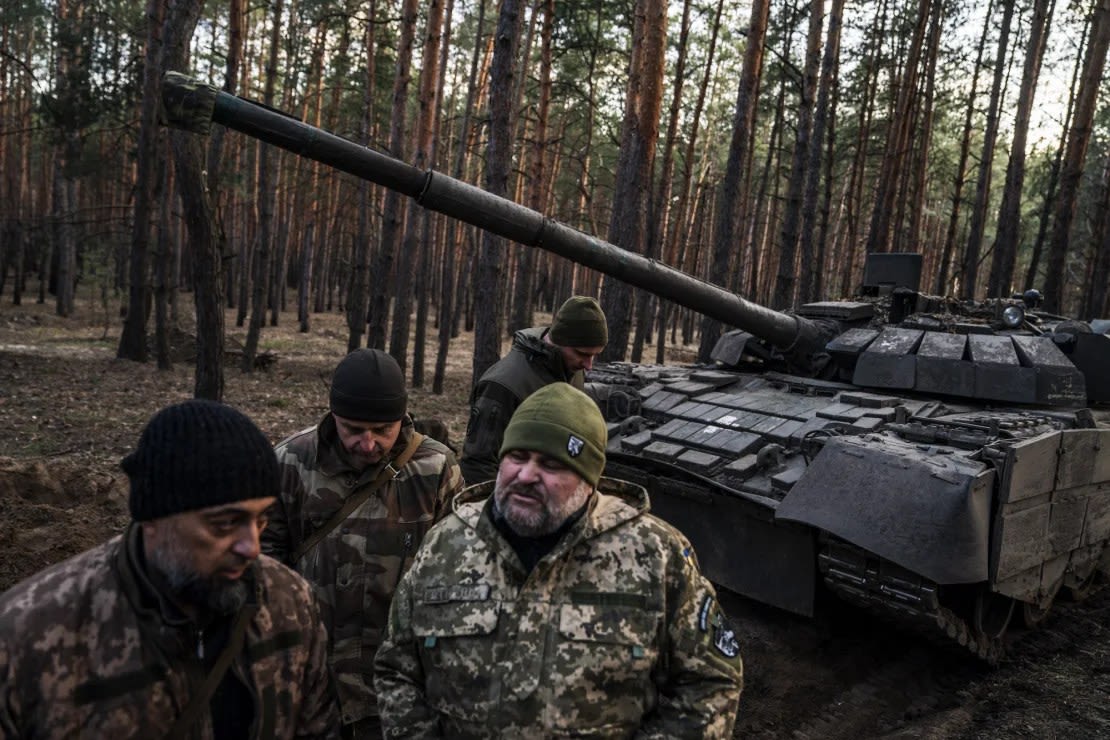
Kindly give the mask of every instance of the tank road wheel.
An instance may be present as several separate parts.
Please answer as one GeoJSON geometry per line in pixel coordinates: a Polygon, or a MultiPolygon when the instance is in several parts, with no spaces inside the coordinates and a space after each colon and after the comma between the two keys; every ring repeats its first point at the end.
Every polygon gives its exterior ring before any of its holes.
{"type": "Polygon", "coordinates": [[[988,641],[996,641],[1001,639],[1009,626],[1014,610],[1014,599],[989,591],[985,586],[979,592],[975,600],[973,618],[973,627],[976,634],[988,641]]]}

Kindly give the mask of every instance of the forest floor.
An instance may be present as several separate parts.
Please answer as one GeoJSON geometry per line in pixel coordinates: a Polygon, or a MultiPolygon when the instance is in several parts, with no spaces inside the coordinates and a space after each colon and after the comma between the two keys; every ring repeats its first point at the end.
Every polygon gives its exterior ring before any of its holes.
{"type": "MultiPolygon", "coordinates": [[[[1042,628],[1017,639],[1000,665],[991,669],[968,657],[931,646],[848,607],[830,606],[810,621],[732,595],[722,594],[742,642],[746,676],[736,736],[764,738],[1110,738],[1110,588],[1079,604],[1058,604],[1042,628]]],[[[6,295],[0,302],[0,592],[49,564],[78,553],[121,531],[126,522],[126,481],[117,463],[134,445],[145,422],[157,408],[192,396],[193,370],[187,341],[176,348],[176,364],[169,371],[114,358],[121,325],[114,313],[94,304],[80,304],[76,317],[59,319],[50,304],[13,306],[6,295]]],[[[346,326],[339,315],[313,315],[310,332],[299,333],[294,313],[285,313],[278,327],[264,327],[260,347],[277,358],[269,370],[243,374],[235,357],[227,359],[225,401],[247,412],[274,441],[315,423],[325,411],[329,375],[346,348],[346,326]]],[[[443,396],[430,393],[435,331],[430,331],[425,389],[412,390],[410,408],[418,418],[437,417],[446,422],[456,443],[463,434],[469,393],[472,334],[465,334],[453,343],[443,396]]],[[[229,349],[246,337],[228,312],[229,349]]]]}

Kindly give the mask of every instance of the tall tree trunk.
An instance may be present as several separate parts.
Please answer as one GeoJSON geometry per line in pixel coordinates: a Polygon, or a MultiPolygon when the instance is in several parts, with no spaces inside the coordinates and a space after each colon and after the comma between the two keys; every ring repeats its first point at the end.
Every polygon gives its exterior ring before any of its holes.
{"type": "Polygon", "coordinates": [[[915,24],[902,76],[898,83],[895,107],[888,129],[867,242],[867,252],[886,252],[890,250],[891,217],[895,210],[896,193],[905,174],[904,169],[911,136],[914,106],[922,47],[931,12],[931,3],[940,0],[918,0],[915,24]]]}
{"type": "MultiPolygon", "coordinates": [[[[820,137],[812,137],[816,144],[811,144],[816,92],[820,68],[821,37],[824,11],[824,0],[810,0],[806,50],[797,116],[796,133],[789,181],[784,207],[778,271],[772,302],[772,308],[783,309],[792,307],[795,299],[797,280],[796,254],[800,237],[800,224],[807,177],[819,178],[819,165],[821,141],[820,137]],[[811,146],[814,147],[817,166],[810,169],[811,146]]],[[[815,202],[816,183],[813,190],[815,202]]]]}
{"type": "Polygon", "coordinates": [[[163,0],[148,0],[145,15],[147,34],[144,62],[143,84],[136,166],[134,221],[131,241],[128,308],[116,357],[146,363],[148,356],[146,329],[147,308],[150,298],[150,286],[148,280],[148,255],[151,225],[150,211],[152,199],[153,182],[162,178],[162,165],[156,148],[158,137],[156,115],[161,89],[161,77],[163,0]]]}
{"type": "MultiPolygon", "coordinates": [[[[408,208],[403,246],[400,255],[395,282],[396,294],[389,353],[398,361],[403,371],[407,366],[407,361],[411,316],[413,308],[415,267],[424,263],[424,252],[431,248],[428,242],[428,213],[424,209],[408,208]]],[[[438,114],[437,99],[440,48],[444,18],[444,0],[429,0],[419,83],[418,101],[419,107],[412,164],[419,169],[429,169],[434,165],[433,156],[435,121],[438,114]]]]}
{"type": "Polygon", "coordinates": [[[1065,269],[1080,180],[1083,170],[1086,152],[1090,140],[1098,93],[1103,77],[1110,37],[1110,0],[1099,0],[1092,10],[1091,34],[1076,100],[1075,112],[1071,122],[1066,153],[1063,161],[1049,250],[1044,306],[1047,311],[1058,313],[1070,304],[1064,293],[1065,269]]]}
{"type": "MultiPolygon", "coordinates": [[[[511,132],[513,128],[512,95],[515,77],[518,73],[517,54],[523,28],[523,12],[519,0],[502,0],[495,36],[494,52],[490,73],[490,117],[485,189],[494,195],[507,196],[512,152],[511,132]]],[[[473,382],[500,358],[503,315],[497,293],[502,285],[506,240],[487,231],[482,233],[475,294],[488,298],[477,303],[475,310],[475,346],[472,367],[473,382]]]]}
{"type": "MultiPolygon", "coordinates": [[[[250,319],[241,362],[241,371],[252,372],[266,310],[270,270],[270,256],[273,248],[271,232],[275,197],[273,185],[274,176],[272,172],[274,157],[269,147],[263,146],[259,151],[257,191],[259,207],[259,225],[254,264],[254,276],[250,319]]],[[[265,71],[263,102],[266,106],[273,107],[282,19],[283,0],[272,0],[272,24],[269,42],[270,46],[265,71]]]]}
{"type": "MultiPolygon", "coordinates": [[[[770,0],[753,0],[744,59],[737,95],[736,109],[733,120],[731,141],[713,227],[712,275],[729,275],[729,267],[738,240],[736,233],[747,197],[748,165],[750,158],[751,134],[754,121],[761,77],[769,12],[770,0]]],[[[707,362],[721,332],[720,322],[706,316],[702,321],[701,342],[698,352],[698,361],[707,362]]]]}
{"type": "Polygon", "coordinates": [[[1049,23],[1055,3],[1051,0],[1035,0],[1031,19],[1022,79],[1015,116],[1014,130],[1002,201],[999,212],[996,238],[988,287],[988,296],[1004,296],[1011,293],[1020,230],[1021,202],[1024,180],[1027,136],[1042,59],[1049,31],[1049,23]]]}
{"type": "MultiPolygon", "coordinates": [[[[394,260],[400,237],[405,204],[400,193],[391,189],[386,191],[383,209],[381,235],[372,273],[375,277],[371,287],[370,306],[368,321],[367,346],[384,350],[390,297],[393,283],[394,260]]],[[[391,155],[402,160],[407,159],[405,143],[405,113],[408,102],[408,89],[411,77],[411,65],[417,18],[417,0],[403,0],[393,91],[389,147],[391,155]]]]}
{"type": "MultiPolygon", "coordinates": [[[[223,369],[224,323],[220,245],[222,238],[209,197],[208,183],[205,174],[206,153],[199,137],[182,131],[171,131],[170,136],[174,156],[175,180],[180,196],[191,248],[197,333],[197,346],[194,397],[220,401],[223,396],[224,384],[223,369]]],[[[201,0],[171,0],[167,5],[163,31],[164,53],[162,67],[166,69],[187,69],[188,49],[201,9],[201,0]]]]}
{"type": "MultiPolygon", "coordinates": [[[[608,234],[609,242],[635,253],[642,254],[646,227],[646,211],[652,190],[652,176],[662,97],[667,15],[666,0],[637,0],[633,36],[633,49],[621,143],[616,172],[613,200],[613,210],[608,234]]],[[[630,331],[632,289],[619,280],[606,279],[601,294],[601,302],[609,327],[609,342],[601,357],[605,360],[624,360],[627,351],[630,331]]]]}
{"type": "MultiPolygon", "coordinates": [[[[674,163],[674,155],[678,137],[679,115],[682,105],[690,26],[691,0],[684,0],[678,43],[672,94],[668,117],[667,132],[663,149],[663,157],[658,185],[649,209],[648,215],[646,256],[653,259],[658,258],[663,248],[668,227],[674,163]]],[[[650,309],[655,297],[647,291],[639,291],[637,299],[636,327],[630,360],[634,362],[641,362],[644,342],[649,340],[652,325],[650,309]]],[[[663,344],[662,329],[658,344],[663,344]]]]}
{"type": "Polygon", "coordinates": [[[994,74],[983,142],[982,154],[980,158],[975,200],[972,209],[970,225],[965,248],[961,294],[966,300],[975,298],[981,248],[989,202],[995,146],[997,138],[1002,97],[1002,85],[1007,66],[1006,60],[1009,52],[1009,37],[1015,3],[1007,2],[1004,6],[995,61],[994,74]]]}
{"type": "MultiPolygon", "coordinates": [[[[456,304],[460,291],[456,291],[457,280],[455,258],[457,252],[467,253],[461,249],[463,226],[453,218],[448,225],[448,239],[442,271],[443,288],[440,300],[438,346],[433,381],[433,392],[440,395],[443,391],[448,351],[459,312],[456,304]]],[[[457,179],[463,179],[470,150],[470,124],[475,104],[479,63],[484,46],[484,28],[486,0],[478,0],[478,14],[476,22],[475,40],[468,80],[466,101],[463,107],[457,135],[457,147],[451,175],[457,179]]],[[[465,264],[465,260],[460,260],[460,264],[465,264]]]]}
{"type": "Polygon", "coordinates": [[[993,13],[993,2],[989,2],[982,30],[976,49],[976,57],[966,107],[954,188],[951,198],[952,207],[950,212],[944,239],[942,254],[933,289],[938,294],[948,294],[950,273],[953,259],[956,249],[957,233],[960,220],[963,188],[967,181],[967,163],[969,158],[978,90],[978,82],[990,26],[989,19],[993,13]]]}
{"type": "MultiPolygon", "coordinates": [[[[369,282],[369,245],[371,237],[370,214],[372,207],[372,190],[367,179],[358,179],[358,204],[357,227],[352,260],[352,281],[347,304],[348,352],[358,349],[361,343],[367,318],[369,282]]],[[[372,116],[374,103],[376,67],[375,63],[376,43],[375,35],[377,8],[377,0],[370,0],[364,38],[365,65],[364,70],[364,83],[359,133],[361,142],[367,146],[372,140],[372,116]]]]}

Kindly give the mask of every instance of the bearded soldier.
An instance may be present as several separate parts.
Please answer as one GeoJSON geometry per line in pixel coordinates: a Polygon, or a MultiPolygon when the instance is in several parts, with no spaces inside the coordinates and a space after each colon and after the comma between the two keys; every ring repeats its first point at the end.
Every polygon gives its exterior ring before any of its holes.
{"type": "Polygon", "coordinates": [[[379,700],[386,737],[547,737],[573,735],[596,737],[730,737],[743,681],[739,644],[719,607],[712,585],[700,574],[690,544],[676,529],[649,514],[646,490],[626,482],[602,478],[607,435],[600,410],[588,396],[565,383],[553,383],[533,393],[518,407],[505,431],[496,481],[469,487],[453,500],[452,514],[432,530],[394,597],[387,636],[375,660],[379,700]]]}
{"type": "Polygon", "coordinates": [[[294,572],[260,553],[259,538],[278,490],[278,467],[268,440],[246,416],[220,403],[196,400],[167,407],[154,416],[143,431],[136,449],[121,462],[130,482],[129,508],[133,520],[123,535],[21,583],[0,597],[0,738],[296,738],[339,737],[339,716],[326,662],[326,637],[308,584],[294,572]]]}

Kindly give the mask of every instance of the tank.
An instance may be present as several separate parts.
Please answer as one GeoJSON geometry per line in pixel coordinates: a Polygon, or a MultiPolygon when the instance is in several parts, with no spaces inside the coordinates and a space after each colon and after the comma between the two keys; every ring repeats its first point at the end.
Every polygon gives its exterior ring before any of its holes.
{"type": "Polygon", "coordinates": [[[1037,625],[1061,594],[1082,599],[1110,569],[1110,429],[1095,418],[1110,400],[1110,336],[1089,324],[1041,312],[1037,293],[977,303],[926,295],[918,289],[922,258],[912,254],[869,254],[863,286],[853,300],[810,303],[791,313],[774,311],[655,261],[629,252],[456,179],[417,168],[271,109],[170,72],[164,80],[164,118],[169,124],[202,134],[217,123],[411,196],[423,206],[529,246],[543,248],[736,328],[718,341],[709,364],[674,366],[619,363],[596,365],[590,376],[609,427],[606,474],[645,485],[655,513],[674,524],[692,541],[704,572],[719,586],[790,612],[812,617],[821,594],[829,593],[992,662],[999,658],[1011,627],[1037,625]]]}

